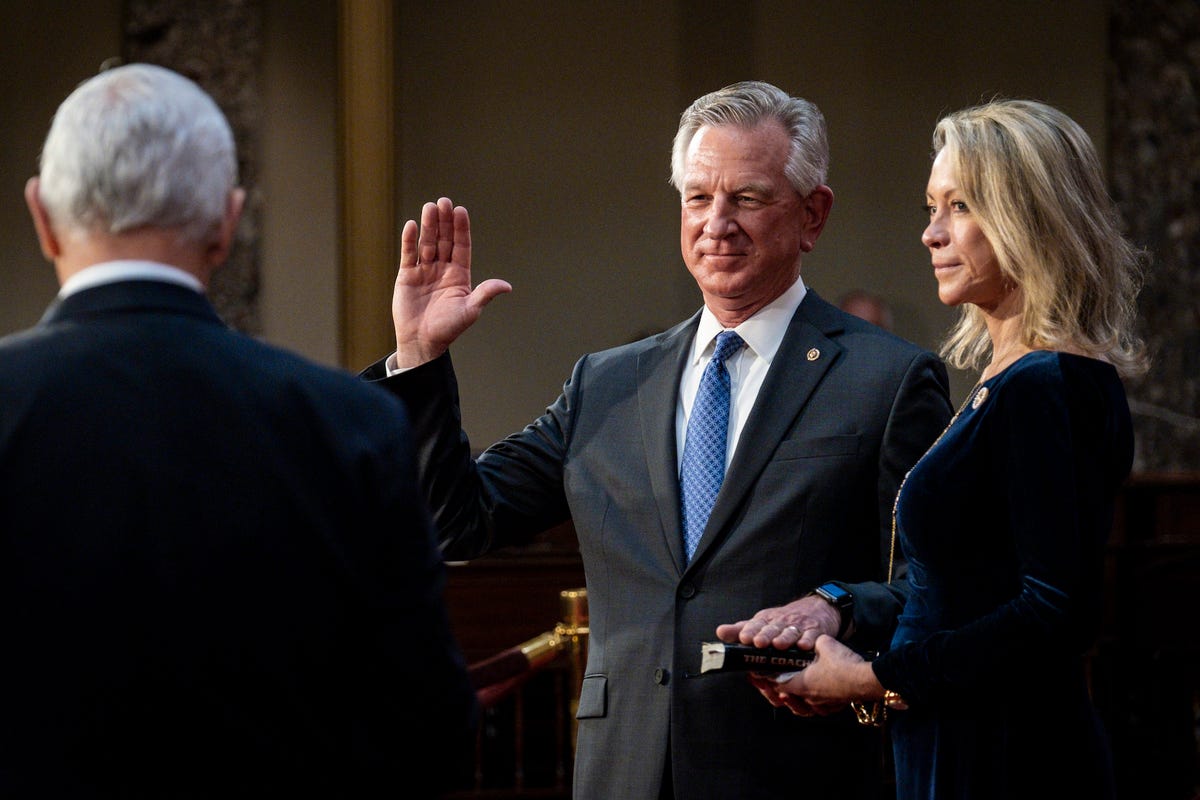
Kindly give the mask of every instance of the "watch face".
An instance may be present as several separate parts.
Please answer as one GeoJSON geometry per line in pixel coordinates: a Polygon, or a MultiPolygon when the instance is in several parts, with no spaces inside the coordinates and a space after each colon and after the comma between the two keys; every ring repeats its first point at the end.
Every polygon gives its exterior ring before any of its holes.
{"type": "Polygon", "coordinates": [[[823,584],[816,589],[817,593],[823,596],[834,605],[841,606],[852,600],[852,594],[836,584],[823,584]]]}

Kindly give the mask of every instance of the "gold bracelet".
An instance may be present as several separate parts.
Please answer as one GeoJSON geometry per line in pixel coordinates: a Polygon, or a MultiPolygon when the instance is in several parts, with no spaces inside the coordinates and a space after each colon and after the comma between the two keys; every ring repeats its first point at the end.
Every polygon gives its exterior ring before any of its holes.
{"type": "Polygon", "coordinates": [[[849,704],[854,713],[859,724],[872,727],[881,727],[885,724],[889,710],[903,711],[908,709],[908,705],[899,693],[891,690],[885,690],[883,701],[875,701],[868,703],[853,702],[849,704]]]}
{"type": "Polygon", "coordinates": [[[859,724],[878,728],[884,725],[887,715],[887,706],[879,701],[868,703],[851,702],[850,707],[854,712],[859,724]]]}
{"type": "Polygon", "coordinates": [[[885,690],[883,702],[886,708],[899,711],[908,710],[908,705],[899,693],[891,690],[885,690]]]}

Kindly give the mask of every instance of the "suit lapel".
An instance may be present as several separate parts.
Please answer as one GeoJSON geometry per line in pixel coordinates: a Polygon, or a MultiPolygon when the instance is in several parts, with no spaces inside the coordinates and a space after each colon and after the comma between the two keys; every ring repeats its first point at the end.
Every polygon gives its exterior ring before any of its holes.
{"type": "Polygon", "coordinates": [[[763,470],[773,457],[777,445],[783,440],[828,370],[840,356],[842,349],[829,335],[840,329],[836,316],[825,314],[828,304],[810,291],[795,312],[741,434],[738,445],[711,513],[706,530],[693,559],[693,563],[701,559],[706,551],[725,536],[714,536],[713,532],[726,527],[763,470]]]}
{"type": "Polygon", "coordinates": [[[699,319],[699,312],[689,320],[661,334],[661,343],[639,354],[637,368],[641,435],[653,494],[659,510],[662,535],[678,569],[682,573],[685,562],[681,529],[675,420],[680,377],[699,319]]]}

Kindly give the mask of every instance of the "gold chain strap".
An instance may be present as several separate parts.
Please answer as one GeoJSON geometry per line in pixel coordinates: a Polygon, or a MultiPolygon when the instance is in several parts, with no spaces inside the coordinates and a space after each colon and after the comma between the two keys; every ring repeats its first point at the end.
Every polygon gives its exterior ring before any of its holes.
{"type": "MultiPolygon", "coordinates": [[[[906,473],[898,487],[893,505],[890,546],[886,585],[892,582],[897,541],[897,513],[900,495],[913,469],[943,438],[957,419],[976,395],[978,389],[979,400],[973,404],[977,407],[987,396],[987,390],[976,385],[971,391],[934,442],[906,473]]],[[[867,703],[853,702],[849,704],[860,724],[872,727],[883,727],[886,721],[888,709],[907,710],[907,705],[901,696],[893,691],[885,690],[884,698],[867,703]]]]}

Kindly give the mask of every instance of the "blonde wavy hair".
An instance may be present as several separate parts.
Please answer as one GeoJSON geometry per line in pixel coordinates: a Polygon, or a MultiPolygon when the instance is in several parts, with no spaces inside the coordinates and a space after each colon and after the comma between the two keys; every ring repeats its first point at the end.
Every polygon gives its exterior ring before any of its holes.
{"type": "MultiPolygon", "coordinates": [[[[1022,343],[1034,349],[1072,349],[1110,363],[1125,377],[1143,373],[1149,367],[1144,344],[1134,331],[1137,311],[1136,300],[1144,278],[1147,256],[1122,235],[1116,207],[1109,194],[1093,144],[1081,127],[1061,111],[1038,101],[999,99],[949,114],[938,122],[933,135],[933,156],[945,150],[971,213],[992,246],[1004,279],[1021,288],[1022,343]]],[[[981,370],[990,354],[991,345],[982,311],[972,304],[962,304],[959,319],[941,347],[942,356],[955,368],[981,370]]]]}

